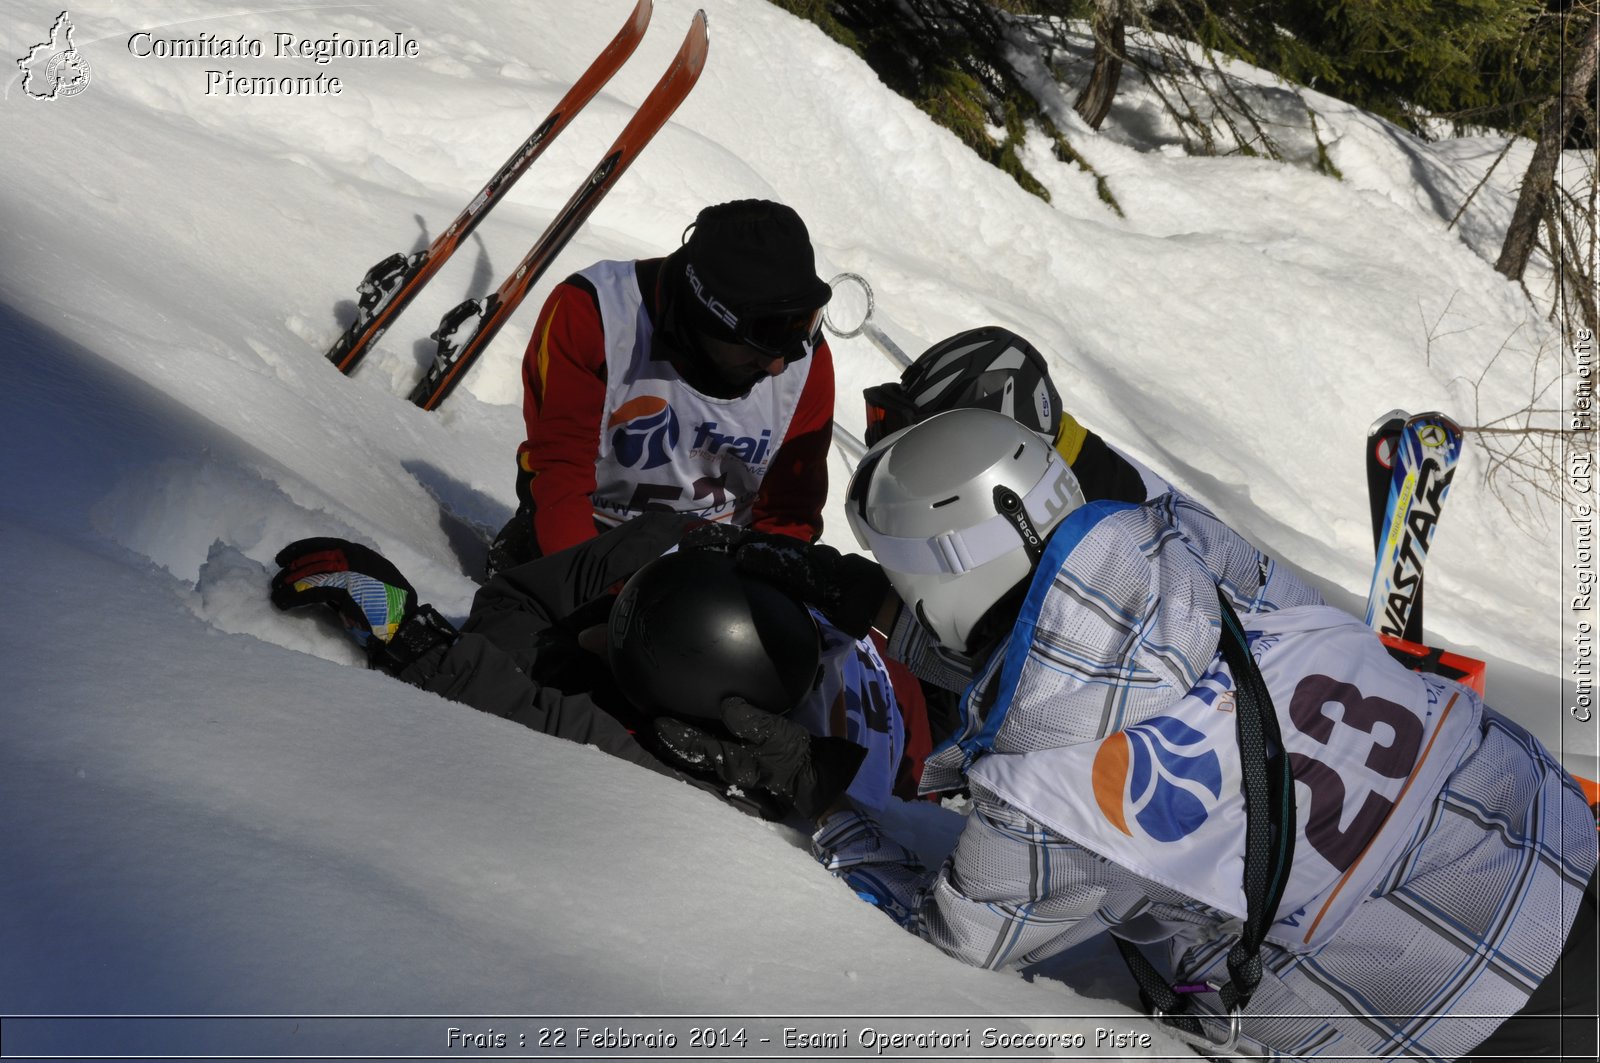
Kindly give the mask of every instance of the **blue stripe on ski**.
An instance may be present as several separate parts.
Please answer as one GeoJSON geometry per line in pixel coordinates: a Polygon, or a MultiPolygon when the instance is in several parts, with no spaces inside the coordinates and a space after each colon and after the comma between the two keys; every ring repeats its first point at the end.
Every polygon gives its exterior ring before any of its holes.
{"type": "Polygon", "coordinates": [[[1403,637],[1422,582],[1425,561],[1462,447],[1463,438],[1459,426],[1443,414],[1432,412],[1409,418],[1396,445],[1394,470],[1366,606],[1365,623],[1380,632],[1403,637]]]}

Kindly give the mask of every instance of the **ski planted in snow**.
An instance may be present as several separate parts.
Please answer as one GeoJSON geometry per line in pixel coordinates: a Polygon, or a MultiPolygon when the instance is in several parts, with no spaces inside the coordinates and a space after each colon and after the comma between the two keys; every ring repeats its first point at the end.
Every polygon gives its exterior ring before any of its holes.
{"type": "Polygon", "coordinates": [[[439,343],[434,361],[408,397],[421,409],[432,410],[444,401],[533,286],[612,187],[689,94],[703,69],[708,49],[707,19],[703,10],[697,12],[675,58],[604,156],[565,204],[526,255],[495,292],[480,300],[469,299],[446,313],[431,337],[439,343]],[[457,337],[464,325],[469,331],[457,337]]]}
{"type": "MultiPolygon", "coordinates": [[[[1421,628],[1423,581],[1420,567],[1416,572],[1417,580],[1404,636],[1380,632],[1380,638],[1392,657],[1413,670],[1441,675],[1460,682],[1482,695],[1484,690],[1486,662],[1422,644],[1421,628]]],[[[1366,450],[1366,470],[1375,555],[1375,571],[1383,565],[1385,538],[1396,456],[1405,427],[1412,418],[1405,410],[1395,409],[1377,419],[1368,431],[1366,450]]]]}
{"type": "MultiPolygon", "coordinates": [[[[1390,490],[1393,479],[1394,457],[1402,430],[1412,414],[1402,409],[1394,409],[1376,420],[1369,429],[1367,438],[1366,461],[1367,482],[1375,561],[1382,552],[1390,490]]],[[[1417,643],[1421,641],[1422,586],[1419,582],[1413,609],[1413,618],[1408,624],[1408,637],[1417,643]]]]}
{"type": "Polygon", "coordinates": [[[1422,618],[1420,600],[1424,565],[1461,450],[1463,438],[1461,430],[1450,418],[1436,412],[1410,417],[1403,426],[1394,447],[1392,472],[1364,621],[1380,633],[1421,644],[1422,618]]]}
{"type": "Polygon", "coordinates": [[[455,220],[424,250],[410,254],[395,253],[371,267],[360,284],[357,317],[327,352],[327,358],[345,375],[353,371],[394,320],[547,147],[620,68],[642,40],[651,17],[653,0],[638,0],[626,23],[545,119],[495,173],[455,220]]]}

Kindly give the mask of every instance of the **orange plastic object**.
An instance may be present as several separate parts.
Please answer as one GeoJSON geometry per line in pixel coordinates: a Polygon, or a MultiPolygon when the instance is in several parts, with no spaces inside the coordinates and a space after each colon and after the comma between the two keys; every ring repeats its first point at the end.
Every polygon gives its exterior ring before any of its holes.
{"type": "MultiPolygon", "coordinates": [[[[1486,664],[1480,660],[1411,642],[1386,634],[1379,634],[1380,638],[1392,656],[1413,670],[1441,675],[1457,681],[1483,696],[1486,664]]],[[[1600,805],[1600,785],[1596,781],[1573,775],[1591,807],[1600,805]]]]}

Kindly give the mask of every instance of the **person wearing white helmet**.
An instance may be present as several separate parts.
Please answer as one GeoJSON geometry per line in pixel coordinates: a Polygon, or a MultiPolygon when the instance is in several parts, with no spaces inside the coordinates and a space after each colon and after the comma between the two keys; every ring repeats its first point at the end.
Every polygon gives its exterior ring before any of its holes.
{"type": "Polygon", "coordinates": [[[893,629],[921,628],[976,677],[962,696],[960,730],[925,763],[922,791],[969,790],[973,810],[949,860],[930,873],[864,814],[848,808],[825,815],[812,842],[817,858],[895,920],[957,958],[989,969],[1038,962],[1110,929],[1127,959],[1147,1007],[1210,1052],[1261,1051],[1290,1056],[1460,1057],[1470,1052],[1594,1052],[1595,822],[1573,780],[1527,732],[1448,679],[1411,672],[1390,658],[1372,632],[1266,558],[1195,502],[1171,494],[1143,504],[1084,500],[1068,464],[1041,436],[994,410],[962,409],[936,415],[884,439],[865,456],[849,488],[848,519],[903,603],[893,629]],[[1165,974],[1130,942],[1165,943],[1165,974]],[[1558,1021],[1586,999],[1587,1021],[1558,1021]]]}

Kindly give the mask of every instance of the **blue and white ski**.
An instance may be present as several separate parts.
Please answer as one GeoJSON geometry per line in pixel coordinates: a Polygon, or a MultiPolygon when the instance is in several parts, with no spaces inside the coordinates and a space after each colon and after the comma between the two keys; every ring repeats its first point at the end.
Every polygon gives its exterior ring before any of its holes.
{"type": "Polygon", "coordinates": [[[1420,597],[1425,561],[1462,448],[1463,436],[1458,425],[1442,413],[1430,412],[1408,418],[1395,444],[1392,476],[1367,604],[1365,622],[1380,633],[1421,643],[1420,597]]]}

